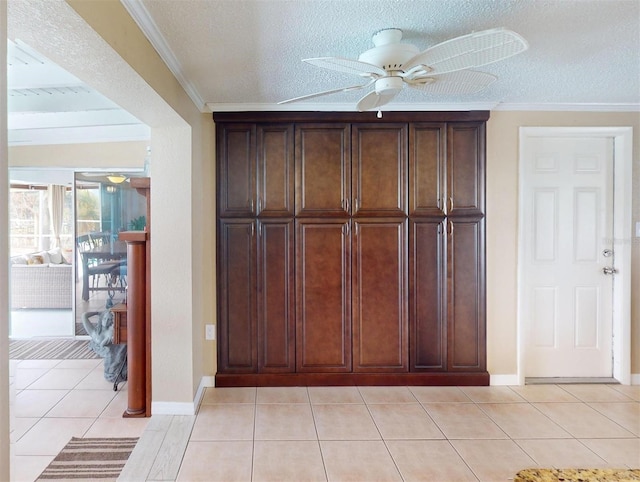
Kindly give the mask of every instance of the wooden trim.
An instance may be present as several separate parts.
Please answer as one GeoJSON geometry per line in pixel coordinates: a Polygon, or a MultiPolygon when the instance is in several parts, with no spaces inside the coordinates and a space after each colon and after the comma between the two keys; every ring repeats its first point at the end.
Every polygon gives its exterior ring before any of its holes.
{"type": "Polygon", "coordinates": [[[213,122],[238,123],[265,122],[346,122],[370,123],[381,122],[445,122],[454,121],[458,122],[469,121],[485,121],[489,119],[490,111],[432,111],[428,112],[418,111],[385,111],[382,120],[376,117],[377,111],[361,112],[310,112],[306,111],[296,112],[274,112],[213,112],[213,122]]]}
{"type": "Polygon", "coordinates": [[[253,374],[226,374],[218,373],[215,377],[215,387],[291,386],[488,386],[490,379],[488,371],[481,372],[429,373],[298,373],[276,374],[257,373],[253,374]]]}

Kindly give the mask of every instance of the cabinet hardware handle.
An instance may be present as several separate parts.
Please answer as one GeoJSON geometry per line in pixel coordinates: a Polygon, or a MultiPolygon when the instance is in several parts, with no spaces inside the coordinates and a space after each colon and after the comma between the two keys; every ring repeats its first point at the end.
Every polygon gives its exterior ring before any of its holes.
{"type": "Polygon", "coordinates": [[[346,222],[343,226],[344,227],[343,231],[346,237],[347,236],[348,238],[349,234],[349,230],[350,231],[348,222],[347,224],[346,222]]]}
{"type": "Polygon", "coordinates": [[[452,221],[450,220],[448,221],[449,229],[449,235],[451,235],[452,237],[454,230],[454,226],[452,221]]]}
{"type": "Polygon", "coordinates": [[[252,214],[254,211],[254,202],[252,198],[249,203],[250,211],[252,214]]]}
{"type": "Polygon", "coordinates": [[[345,210],[348,214],[349,212],[349,200],[347,199],[344,200],[345,206],[345,210]]]}
{"type": "Polygon", "coordinates": [[[450,196],[449,199],[450,207],[449,212],[452,212],[454,208],[454,201],[452,196],[450,196]]]}
{"type": "Polygon", "coordinates": [[[442,199],[438,199],[438,208],[442,210],[443,211],[445,216],[449,215],[448,214],[447,208],[447,204],[444,197],[442,199]]]}
{"type": "Polygon", "coordinates": [[[250,233],[251,237],[253,237],[255,233],[255,227],[254,223],[251,223],[250,233]]]}
{"type": "Polygon", "coordinates": [[[356,213],[359,209],[359,201],[357,197],[354,201],[354,210],[356,213]]]}
{"type": "Polygon", "coordinates": [[[260,196],[257,201],[257,212],[260,213],[262,209],[262,199],[260,196]]]}

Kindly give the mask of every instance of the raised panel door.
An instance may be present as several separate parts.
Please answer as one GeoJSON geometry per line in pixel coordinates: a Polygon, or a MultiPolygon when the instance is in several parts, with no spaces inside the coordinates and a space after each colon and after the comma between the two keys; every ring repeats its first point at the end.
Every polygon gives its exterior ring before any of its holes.
{"type": "Polygon", "coordinates": [[[352,129],[352,215],[363,216],[404,216],[407,212],[407,145],[408,141],[407,132],[408,128],[407,124],[379,124],[353,124],[352,129]]]}
{"type": "Polygon", "coordinates": [[[295,341],[294,272],[293,220],[266,219],[258,222],[257,286],[258,364],[259,372],[290,372],[295,370],[295,341]]]}
{"type": "Polygon", "coordinates": [[[446,197],[448,214],[452,216],[475,216],[484,214],[485,196],[485,124],[473,122],[462,123],[449,123],[447,130],[447,190],[446,197]]]}
{"type": "Polygon", "coordinates": [[[447,255],[448,285],[448,370],[453,371],[457,370],[468,371],[485,370],[485,336],[485,306],[484,219],[449,219],[447,223],[448,238],[447,255]]]}
{"type": "Polygon", "coordinates": [[[256,129],[254,124],[231,124],[227,125],[218,125],[217,132],[218,182],[218,205],[219,215],[223,217],[249,217],[255,215],[256,209],[256,164],[255,137],[256,129]]]}
{"type": "Polygon", "coordinates": [[[403,219],[353,219],[353,336],[354,372],[388,372],[408,370],[407,255],[407,220],[403,219]]]}
{"type": "Polygon", "coordinates": [[[257,207],[256,211],[259,216],[275,216],[282,217],[294,215],[294,130],[291,124],[267,124],[257,126],[257,177],[258,181],[257,192],[257,207]]]}
{"type": "Polygon", "coordinates": [[[296,214],[300,216],[346,216],[350,213],[351,181],[350,174],[351,170],[350,161],[350,126],[346,124],[301,124],[296,127],[296,214]]]}
{"type": "Polygon", "coordinates": [[[351,330],[351,248],[350,221],[343,219],[297,219],[296,224],[296,371],[301,372],[350,372],[352,367],[351,330]]]}
{"type": "Polygon", "coordinates": [[[445,185],[444,181],[446,164],[446,125],[442,123],[414,123],[409,126],[409,211],[410,216],[443,216],[445,207],[445,185]]]}
{"type": "Polygon", "coordinates": [[[409,233],[409,315],[410,337],[410,362],[412,371],[436,371],[446,369],[447,361],[446,285],[447,281],[446,268],[446,256],[443,218],[410,220],[409,233]]]}
{"type": "Polygon", "coordinates": [[[218,254],[219,272],[219,312],[218,335],[219,344],[218,357],[218,370],[227,373],[240,373],[255,372],[257,368],[256,337],[256,247],[255,222],[251,220],[233,219],[221,219],[219,226],[219,250],[218,254]]]}

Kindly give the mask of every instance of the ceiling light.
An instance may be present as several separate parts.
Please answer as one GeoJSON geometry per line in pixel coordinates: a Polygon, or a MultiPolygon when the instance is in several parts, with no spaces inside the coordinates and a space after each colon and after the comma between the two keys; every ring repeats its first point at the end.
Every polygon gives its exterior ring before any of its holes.
{"type": "Polygon", "coordinates": [[[127,179],[126,176],[124,176],[119,174],[117,175],[111,175],[107,176],[107,179],[111,182],[115,184],[119,184],[123,182],[127,179]]]}

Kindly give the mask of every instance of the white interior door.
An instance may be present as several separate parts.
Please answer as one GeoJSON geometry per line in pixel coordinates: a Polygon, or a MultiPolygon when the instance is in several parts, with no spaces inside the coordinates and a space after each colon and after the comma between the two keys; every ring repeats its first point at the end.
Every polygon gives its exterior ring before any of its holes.
{"type": "Polygon", "coordinates": [[[522,205],[521,274],[521,309],[526,377],[612,377],[613,274],[605,274],[605,268],[614,267],[613,224],[613,174],[614,170],[613,139],[604,137],[565,138],[541,137],[523,138],[521,171],[522,205]]]}

